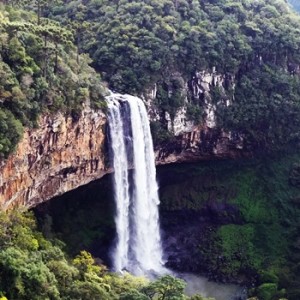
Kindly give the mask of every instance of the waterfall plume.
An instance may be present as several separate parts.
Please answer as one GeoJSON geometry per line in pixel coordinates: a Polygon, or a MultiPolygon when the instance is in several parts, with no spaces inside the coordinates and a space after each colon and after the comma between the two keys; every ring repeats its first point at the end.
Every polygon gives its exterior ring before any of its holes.
{"type": "Polygon", "coordinates": [[[114,169],[114,185],[116,208],[116,214],[115,218],[117,235],[117,240],[113,255],[113,262],[115,271],[127,270],[136,275],[142,275],[151,272],[160,273],[163,269],[163,265],[158,208],[159,203],[158,190],[156,179],[155,159],[149,122],[146,110],[144,104],[141,99],[133,96],[116,94],[111,94],[107,99],[109,112],[108,117],[110,133],[110,147],[113,167],[114,169]],[[133,170],[133,175],[131,181],[129,171],[130,166],[133,170]]]}

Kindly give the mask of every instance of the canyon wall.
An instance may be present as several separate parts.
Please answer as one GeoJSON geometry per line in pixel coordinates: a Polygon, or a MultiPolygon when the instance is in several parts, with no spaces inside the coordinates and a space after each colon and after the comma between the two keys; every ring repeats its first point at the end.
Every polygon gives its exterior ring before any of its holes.
{"type": "Polygon", "coordinates": [[[23,206],[32,207],[53,197],[78,187],[103,176],[108,171],[105,165],[105,152],[104,148],[105,140],[105,132],[106,116],[100,111],[96,112],[89,109],[83,109],[80,119],[75,121],[70,117],[66,117],[60,113],[54,116],[46,115],[40,118],[38,129],[26,129],[24,135],[15,152],[8,159],[1,162],[0,167],[0,204],[3,210],[13,206],[23,206]]]}
{"type": "MultiPolygon", "coordinates": [[[[70,116],[66,116],[61,113],[54,115],[45,115],[40,118],[38,129],[26,129],[24,135],[15,152],[7,160],[3,160],[0,164],[0,204],[3,209],[23,205],[30,207],[95,180],[112,171],[109,167],[106,140],[106,115],[102,112],[85,108],[78,120],[73,120],[70,116]]],[[[172,139],[156,145],[156,165],[164,164],[228,158],[235,158],[252,155],[245,149],[243,135],[239,133],[227,132],[216,126],[215,115],[216,105],[212,103],[209,92],[212,86],[219,85],[223,90],[227,79],[220,74],[199,72],[188,82],[184,82],[181,93],[185,99],[183,104],[172,119],[167,111],[162,111],[155,101],[157,91],[155,86],[143,96],[148,112],[151,121],[167,122],[167,128],[172,134],[172,139]],[[204,118],[200,125],[193,121],[188,120],[186,113],[189,93],[197,102],[201,100],[204,111],[204,118]]],[[[175,77],[180,75],[174,73],[175,77]]]]}

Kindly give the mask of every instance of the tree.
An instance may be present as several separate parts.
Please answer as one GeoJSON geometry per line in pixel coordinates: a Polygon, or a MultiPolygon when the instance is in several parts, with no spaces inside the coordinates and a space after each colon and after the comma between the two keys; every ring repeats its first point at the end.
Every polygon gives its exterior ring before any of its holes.
{"type": "Polygon", "coordinates": [[[166,300],[179,300],[184,299],[184,291],[185,285],[186,285],[184,281],[180,279],[178,279],[169,275],[165,275],[157,280],[150,283],[149,285],[142,289],[142,292],[146,295],[151,299],[166,300]]]}

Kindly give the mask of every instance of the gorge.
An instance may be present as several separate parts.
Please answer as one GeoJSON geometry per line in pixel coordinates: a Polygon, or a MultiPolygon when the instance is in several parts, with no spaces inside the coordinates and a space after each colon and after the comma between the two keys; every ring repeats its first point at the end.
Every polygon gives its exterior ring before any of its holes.
{"type": "Polygon", "coordinates": [[[218,300],[232,298],[232,286],[226,291],[214,282],[246,286],[250,300],[298,300],[300,296],[300,200],[300,16],[287,2],[298,8],[295,0],[103,0],[19,1],[4,0],[0,5],[0,300],[76,300],[80,299],[107,300],[199,300],[212,295],[218,300]],[[168,274],[151,282],[129,274],[159,273],[162,262],[176,274],[191,273],[188,280],[206,286],[201,295],[185,294],[183,281],[168,274]],[[215,283],[199,280],[198,275],[206,277],[215,283]],[[205,293],[206,287],[221,293],[205,293]],[[150,136],[150,130],[153,138],[154,154],[150,136]],[[146,200],[141,207],[139,199],[146,200]]]}

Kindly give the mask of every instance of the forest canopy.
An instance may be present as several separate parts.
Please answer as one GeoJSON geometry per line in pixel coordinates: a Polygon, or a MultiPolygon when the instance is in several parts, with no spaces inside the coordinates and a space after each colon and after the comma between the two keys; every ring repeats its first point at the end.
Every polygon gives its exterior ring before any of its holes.
{"type": "Polygon", "coordinates": [[[74,258],[69,257],[63,250],[64,244],[60,240],[47,238],[38,229],[33,213],[16,211],[12,211],[8,213],[0,212],[0,223],[1,227],[0,234],[0,299],[19,300],[39,300],[44,299],[60,300],[76,300],[80,299],[101,300],[205,300],[214,300],[197,295],[190,297],[184,295],[185,282],[169,275],[163,276],[152,282],[146,279],[127,274],[120,275],[109,273],[106,267],[100,263],[86,251],[82,251],[74,258]]]}
{"type": "Polygon", "coordinates": [[[258,63],[259,59],[268,64],[273,64],[284,67],[288,64],[291,69],[299,62],[300,56],[298,52],[300,41],[299,29],[300,17],[293,13],[284,0],[264,0],[254,1],[246,0],[198,1],[177,0],[118,1],[96,0],[82,1],[62,1],[60,5],[54,5],[48,8],[46,15],[65,24],[75,23],[77,44],[82,51],[88,51],[93,59],[94,66],[105,74],[113,88],[125,91],[140,91],[166,73],[177,69],[187,76],[194,71],[216,67],[217,71],[236,73],[242,68],[251,63],[258,63]]]}
{"type": "MultiPolygon", "coordinates": [[[[205,118],[204,103],[194,97],[183,99],[182,90],[198,70],[221,74],[234,80],[234,88],[227,86],[223,92],[211,85],[210,96],[216,107],[217,126],[227,131],[239,131],[255,149],[267,148],[274,149],[286,144],[299,141],[300,119],[300,81],[299,77],[300,51],[300,17],[285,0],[188,0],[147,0],[143,1],[103,0],[12,1],[6,0],[6,6],[1,6],[1,61],[0,72],[5,73],[0,83],[1,93],[2,126],[4,134],[0,146],[2,156],[7,156],[14,148],[22,132],[22,126],[35,126],[38,115],[45,110],[53,111],[62,110],[76,117],[86,99],[90,99],[98,108],[102,93],[99,72],[112,90],[140,95],[156,84],[158,92],[156,102],[162,111],[167,111],[172,119],[179,108],[187,101],[188,118],[197,122],[205,118]],[[14,128],[15,135],[11,137],[5,132],[9,122],[14,128]],[[224,100],[230,99],[232,104],[228,106],[224,100]]],[[[158,140],[170,137],[161,125],[155,124],[158,140]]]]}
{"type": "MultiPolygon", "coordinates": [[[[129,93],[139,94],[156,84],[158,89],[157,102],[160,108],[174,116],[178,108],[184,103],[180,96],[185,85],[182,81],[189,81],[197,71],[206,71],[223,75],[234,80],[234,88],[227,86],[223,92],[212,86],[210,96],[216,106],[217,123],[219,127],[228,131],[236,131],[243,133],[245,137],[255,149],[268,148],[272,150],[288,143],[299,141],[300,121],[300,82],[299,78],[300,50],[300,16],[294,12],[285,0],[206,0],[168,0],[124,1],[93,0],[85,1],[63,1],[46,9],[45,15],[57,21],[74,28],[77,46],[81,51],[89,53],[93,60],[93,66],[102,73],[104,78],[113,90],[129,93]],[[173,74],[180,74],[181,78],[173,80],[173,74]],[[224,99],[230,99],[232,104],[228,106],[224,99]],[[172,96],[168,97],[171,90],[172,96]]],[[[197,121],[206,117],[203,101],[191,98],[188,107],[189,117],[197,121]]],[[[155,126],[160,135],[165,136],[159,126],[155,126]]]]}
{"type": "Polygon", "coordinates": [[[14,2],[6,6],[0,5],[0,139],[0,157],[6,157],[16,146],[21,137],[24,126],[31,127],[37,125],[38,116],[42,113],[51,113],[59,111],[70,113],[76,118],[85,103],[90,102],[92,106],[99,107],[103,98],[104,90],[100,80],[100,76],[89,66],[90,58],[86,54],[79,55],[73,43],[73,34],[71,30],[63,27],[57,22],[46,19],[40,20],[35,13],[21,10],[15,7],[20,2],[14,2]]]}

